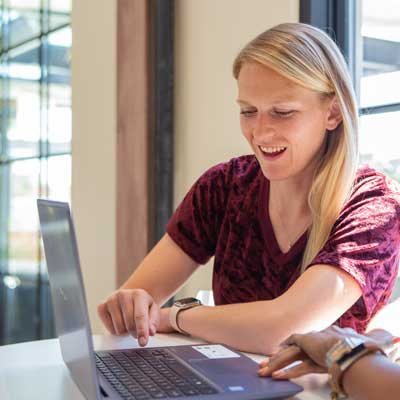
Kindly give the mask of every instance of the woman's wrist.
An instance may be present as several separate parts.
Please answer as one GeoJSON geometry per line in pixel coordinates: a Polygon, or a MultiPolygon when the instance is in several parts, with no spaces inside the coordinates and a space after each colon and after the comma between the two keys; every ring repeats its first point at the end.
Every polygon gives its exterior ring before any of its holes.
{"type": "Polygon", "coordinates": [[[201,305],[187,309],[182,310],[178,313],[177,318],[177,324],[181,330],[182,331],[189,336],[193,333],[189,332],[191,331],[190,327],[192,327],[193,316],[206,306],[202,305],[201,305]]]}

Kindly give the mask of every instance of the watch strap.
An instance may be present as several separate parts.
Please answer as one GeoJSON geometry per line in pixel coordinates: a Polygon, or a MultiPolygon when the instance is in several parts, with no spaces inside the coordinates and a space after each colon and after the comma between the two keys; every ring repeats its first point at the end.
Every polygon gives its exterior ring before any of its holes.
{"type": "Polygon", "coordinates": [[[174,330],[183,334],[186,335],[190,336],[190,334],[179,327],[178,320],[178,314],[183,311],[188,309],[202,305],[202,303],[198,300],[196,301],[198,302],[183,306],[177,306],[176,303],[171,307],[169,315],[169,321],[174,330]]]}
{"type": "Polygon", "coordinates": [[[173,305],[170,310],[169,317],[169,321],[174,330],[176,330],[176,331],[186,335],[190,335],[188,333],[182,330],[179,326],[177,322],[178,313],[183,310],[181,309],[183,308],[176,307],[178,306],[173,305]]]}

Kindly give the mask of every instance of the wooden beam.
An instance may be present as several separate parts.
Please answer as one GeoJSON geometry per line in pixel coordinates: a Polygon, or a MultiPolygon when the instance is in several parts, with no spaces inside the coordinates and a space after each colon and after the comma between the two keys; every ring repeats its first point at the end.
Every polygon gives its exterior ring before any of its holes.
{"type": "Polygon", "coordinates": [[[148,147],[150,131],[150,126],[148,117],[151,113],[150,107],[152,103],[150,96],[151,69],[149,67],[149,17],[148,0],[118,0],[117,21],[117,170],[117,220],[116,234],[117,266],[117,286],[121,285],[129,276],[147,253],[149,245],[149,200],[148,181],[149,174],[148,147]]]}

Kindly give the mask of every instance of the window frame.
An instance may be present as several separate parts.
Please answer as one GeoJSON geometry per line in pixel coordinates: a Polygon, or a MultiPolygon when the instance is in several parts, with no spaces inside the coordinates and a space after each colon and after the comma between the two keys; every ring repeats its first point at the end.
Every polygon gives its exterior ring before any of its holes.
{"type": "MultiPolygon", "coordinates": [[[[43,269],[44,262],[40,247],[40,233],[37,229],[38,242],[36,262],[37,266],[36,271],[27,277],[25,282],[23,273],[10,274],[9,263],[10,242],[9,237],[9,217],[11,209],[11,166],[15,163],[31,160],[37,160],[39,164],[39,172],[36,178],[37,190],[39,197],[48,195],[42,191],[43,161],[49,162],[54,156],[71,156],[71,149],[64,151],[53,151],[49,141],[48,116],[50,80],[48,72],[50,64],[50,51],[48,38],[53,34],[71,26],[71,22],[58,24],[50,29],[51,19],[54,14],[51,10],[51,0],[41,0],[38,4],[39,8],[28,11],[38,13],[37,18],[40,26],[39,31],[14,44],[10,45],[10,33],[8,25],[1,23],[1,34],[0,63],[8,69],[9,53],[35,41],[39,43],[37,64],[40,69],[40,76],[38,80],[32,79],[38,86],[38,95],[39,99],[37,112],[40,117],[40,134],[34,154],[25,156],[16,156],[9,154],[9,141],[7,137],[9,118],[9,112],[8,107],[1,107],[1,115],[0,138],[1,142],[0,153],[0,221],[4,221],[0,225],[0,277],[2,286],[4,277],[21,279],[20,296],[27,296],[26,291],[35,296],[34,314],[31,319],[33,327],[29,330],[34,337],[26,337],[18,332],[25,330],[23,325],[26,321],[21,320],[16,329],[17,337],[7,337],[7,323],[3,323],[0,330],[0,344],[7,344],[25,340],[41,339],[55,336],[54,324],[53,320],[48,278],[43,269]],[[28,289],[31,284],[33,289],[28,289]]],[[[0,97],[5,105],[10,96],[10,82],[14,79],[6,74],[0,77],[1,81],[0,97]]],[[[8,310],[14,310],[14,303],[8,303],[11,288],[1,292],[0,299],[0,312],[4,317],[8,310]]],[[[7,1],[0,1],[1,16],[7,16],[8,11],[12,9],[7,1]]]]}

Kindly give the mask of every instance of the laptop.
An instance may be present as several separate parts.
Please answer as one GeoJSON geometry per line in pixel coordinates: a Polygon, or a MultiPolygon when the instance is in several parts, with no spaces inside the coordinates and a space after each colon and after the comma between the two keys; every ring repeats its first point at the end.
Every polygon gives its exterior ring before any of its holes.
{"type": "Polygon", "coordinates": [[[122,350],[94,351],[90,325],[74,227],[68,203],[38,199],[37,203],[47,265],[57,333],[63,359],[73,379],[86,399],[134,399],[139,400],[162,399],[197,400],[238,399],[245,400],[286,398],[302,391],[301,387],[289,381],[275,381],[270,378],[261,378],[257,376],[258,365],[245,355],[221,344],[205,344],[162,347],[131,348],[122,350]]]}

